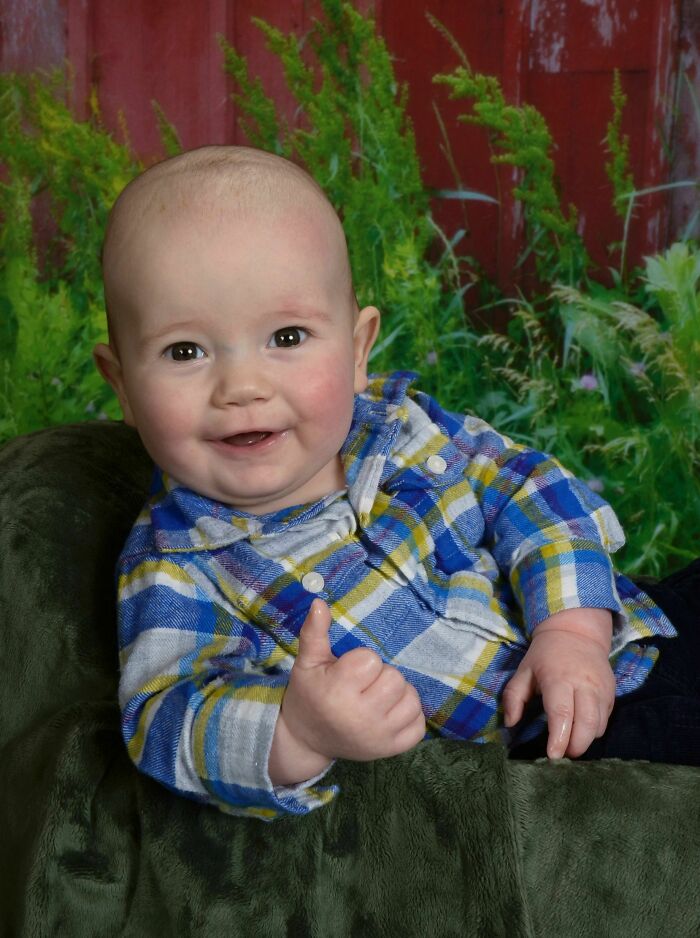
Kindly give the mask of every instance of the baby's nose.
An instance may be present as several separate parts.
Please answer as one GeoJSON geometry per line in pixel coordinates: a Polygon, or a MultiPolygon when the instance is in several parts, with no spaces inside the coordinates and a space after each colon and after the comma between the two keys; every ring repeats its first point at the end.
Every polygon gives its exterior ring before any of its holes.
{"type": "Polygon", "coordinates": [[[269,378],[265,374],[263,369],[250,363],[230,362],[219,371],[212,395],[212,401],[215,406],[223,407],[233,405],[243,406],[256,401],[269,399],[272,394],[272,384],[269,378]]]}

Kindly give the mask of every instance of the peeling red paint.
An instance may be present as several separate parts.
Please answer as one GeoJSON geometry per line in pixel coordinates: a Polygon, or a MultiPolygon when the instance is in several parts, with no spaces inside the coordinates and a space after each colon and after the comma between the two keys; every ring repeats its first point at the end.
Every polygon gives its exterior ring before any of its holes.
{"type": "Polygon", "coordinates": [[[566,46],[566,35],[567,13],[565,0],[531,0],[529,24],[531,39],[530,67],[546,72],[557,73],[563,69],[566,46]]]}
{"type": "MultiPolygon", "coordinates": [[[[673,103],[677,64],[676,45],[668,43],[668,36],[679,36],[679,3],[666,0],[657,0],[654,19],[651,30],[653,71],[649,97],[647,131],[645,142],[645,177],[642,181],[642,188],[658,187],[668,182],[671,173],[665,144],[670,140],[673,122],[673,103]]],[[[651,253],[668,238],[669,213],[670,200],[667,194],[659,192],[645,196],[644,210],[647,220],[646,228],[647,236],[637,247],[638,252],[643,255],[651,253]]]]}
{"type": "MultiPolygon", "coordinates": [[[[672,138],[671,181],[675,183],[699,178],[700,170],[700,3],[695,0],[686,0],[682,8],[676,101],[677,117],[672,138]]],[[[670,192],[670,230],[672,238],[680,234],[700,240],[700,194],[697,188],[685,187],[670,192]]]]}
{"type": "Polygon", "coordinates": [[[0,4],[0,69],[4,72],[23,71],[29,61],[34,68],[46,69],[62,64],[64,52],[65,13],[59,0],[3,0],[0,4]]]}
{"type": "Polygon", "coordinates": [[[594,18],[601,42],[606,46],[611,47],[623,31],[623,25],[625,18],[629,23],[636,21],[636,11],[629,9],[630,3],[625,4],[626,9],[621,11],[618,4],[618,0],[581,0],[585,5],[591,8],[591,14],[594,18]]]}

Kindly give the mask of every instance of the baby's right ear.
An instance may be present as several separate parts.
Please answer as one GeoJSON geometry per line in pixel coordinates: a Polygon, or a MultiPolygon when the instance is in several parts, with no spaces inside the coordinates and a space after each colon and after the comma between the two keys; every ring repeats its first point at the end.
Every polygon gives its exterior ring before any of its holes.
{"type": "Polygon", "coordinates": [[[93,348],[93,359],[102,377],[111,385],[117,396],[122,410],[125,423],[131,426],[136,426],[128,400],[125,387],[122,366],[116,353],[110,345],[99,343],[93,348]]]}

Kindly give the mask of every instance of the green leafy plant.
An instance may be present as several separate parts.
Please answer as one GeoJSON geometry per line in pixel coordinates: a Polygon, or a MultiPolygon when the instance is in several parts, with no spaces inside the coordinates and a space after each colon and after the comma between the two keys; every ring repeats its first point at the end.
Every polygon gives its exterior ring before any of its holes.
{"type": "Polygon", "coordinates": [[[610,158],[605,164],[606,173],[613,187],[614,196],[613,201],[614,208],[619,216],[624,220],[627,210],[626,201],[635,188],[633,175],[630,168],[629,149],[629,137],[622,134],[622,121],[624,109],[627,102],[627,97],[623,92],[619,70],[615,69],[613,79],[613,89],[612,93],[613,115],[607,127],[606,142],[607,148],[610,158]]]}
{"type": "Polygon", "coordinates": [[[101,415],[118,416],[118,410],[112,395],[94,368],[91,358],[92,345],[105,337],[105,328],[99,251],[108,209],[120,190],[138,170],[137,161],[102,128],[96,100],[92,98],[92,117],[86,122],[75,121],[68,106],[69,84],[61,73],[39,76],[0,75],[0,161],[7,169],[8,182],[0,183],[0,214],[3,220],[0,236],[0,306],[2,345],[0,352],[0,439],[49,425],[101,415]],[[54,231],[40,259],[33,211],[43,208],[44,225],[54,231]]]}
{"type": "Polygon", "coordinates": [[[484,128],[488,133],[493,153],[491,161],[497,165],[509,165],[518,169],[519,179],[512,192],[523,205],[528,245],[535,258],[538,277],[545,283],[563,281],[572,284],[580,282],[589,264],[587,253],[577,229],[577,212],[575,206],[570,206],[566,214],[562,208],[557,190],[554,165],[551,155],[553,140],[543,116],[531,105],[516,106],[507,104],[498,80],[494,77],[473,72],[468,64],[459,66],[451,73],[434,76],[435,83],[449,86],[451,98],[466,99],[472,110],[460,116],[459,120],[484,128]]]}

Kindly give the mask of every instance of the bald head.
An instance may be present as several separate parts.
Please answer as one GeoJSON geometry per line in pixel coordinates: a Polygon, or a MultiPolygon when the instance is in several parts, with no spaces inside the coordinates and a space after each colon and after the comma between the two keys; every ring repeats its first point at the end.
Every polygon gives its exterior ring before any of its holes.
{"type": "Polygon", "coordinates": [[[245,218],[261,213],[273,219],[282,213],[298,210],[306,215],[313,214],[324,227],[338,255],[343,281],[340,289],[352,293],[351,273],[343,229],[336,213],[320,186],[304,170],[287,160],[268,152],[246,147],[224,146],[208,146],[183,153],[154,165],[128,184],[115,202],[108,220],[102,250],[102,260],[106,305],[111,338],[118,332],[119,310],[127,295],[135,258],[152,237],[185,218],[200,230],[209,226],[214,229],[229,217],[245,218]]]}

